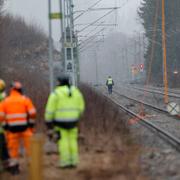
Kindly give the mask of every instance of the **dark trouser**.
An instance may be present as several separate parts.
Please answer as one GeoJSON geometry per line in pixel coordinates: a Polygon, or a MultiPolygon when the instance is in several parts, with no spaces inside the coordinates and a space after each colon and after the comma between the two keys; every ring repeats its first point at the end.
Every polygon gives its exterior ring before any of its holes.
{"type": "Polygon", "coordinates": [[[9,156],[6,144],[5,137],[3,133],[0,133],[0,161],[5,161],[9,159],[9,156]]]}
{"type": "Polygon", "coordinates": [[[108,85],[108,93],[111,94],[112,94],[112,85],[108,85]]]}

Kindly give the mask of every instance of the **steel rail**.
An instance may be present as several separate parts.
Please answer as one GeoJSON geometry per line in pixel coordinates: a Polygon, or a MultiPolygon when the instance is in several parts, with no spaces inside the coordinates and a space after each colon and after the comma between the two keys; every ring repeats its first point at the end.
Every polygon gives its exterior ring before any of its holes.
{"type": "MultiPolygon", "coordinates": [[[[138,87],[133,87],[134,89],[141,90],[147,92],[159,94],[164,95],[164,93],[158,90],[153,90],[151,87],[151,90],[138,87]]],[[[180,95],[172,92],[169,92],[168,96],[171,97],[180,98],[180,95]]]]}
{"type": "MultiPolygon", "coordinates": [[[[179,90],[177,89],[173,89],[169,88],[168,91],[172,93],[174,93],[180,95],[180,88],[179,90]]],[[[162,91],[162,88],[164,87],[158,87],[150,86],[146,86],[150,89],[156,90],[161,91],[162,91]]],[[[138,86],[137,85],[137,87],[138,87],[138,86]]]]}
{"type": "Polygon", "coordinates": [[[118,92],[114,90],[113,91],[113,92],[128,99],[132,100],[136,102],[141,103],[154,109],[162,112],[165,113],[169,114],[166,110],[153,105],[142,101],[131,97],[123,94],[121,94],[118,92]]]}
{"type": "Polygon", "coordinates": [[[108,97],[107,95],[103,94],[106,98],[107,98],[112,102],[118,106],[124,111],[129,114],[133,117],[136,117],[140,119],[140,121],[139,122],[146,126],[146,127],[151,129],[152,130],[157,132],[159,136],[165,140],[167,142],[173,146],[176,150],[180,152],[180,141],[179,139],[168,132],[159,127],[153,123],[148,121],[148,120],[141,116],[140,116],[127,108],[114,100],[108,97]]]}

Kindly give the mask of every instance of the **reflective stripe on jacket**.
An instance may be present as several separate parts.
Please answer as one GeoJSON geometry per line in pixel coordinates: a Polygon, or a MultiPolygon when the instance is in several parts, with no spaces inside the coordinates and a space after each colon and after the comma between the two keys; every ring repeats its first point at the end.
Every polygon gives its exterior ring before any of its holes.
{"type": "Polygon", "coordinates": [[[83,97],[81,93],[77,87],[71,86],[70,88],[67,86],[58,86],[53,93],[51,93],[48,99],[47,106],[46,104],[45,118],[46,122],[50,122],[54,120],[57,122],[75,122],[79,120],[80,116],[84,110],[85,105],[83,97]],[[71,93],[71,96],[69,96],[69,93],[71,93]]]}
{"type": "Polygon", "coordinates": [[[10,93],[10,95],[1,103],[0,110],[0,121],[9,126],[9,127],[22,126],[27,126],[29,122],[28,121],[30,118],[31,120],[34,119],[35,121],[36,111],[36,110],[31,100],[27,97],[14,90],[13,89],[10,93]]]}

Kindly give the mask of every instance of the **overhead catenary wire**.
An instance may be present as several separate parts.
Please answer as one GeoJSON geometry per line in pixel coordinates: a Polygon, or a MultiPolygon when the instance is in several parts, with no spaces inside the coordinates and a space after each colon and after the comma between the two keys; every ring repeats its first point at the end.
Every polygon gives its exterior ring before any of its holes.
{"type": "MultiPolygon", "coordinates": [[[[94,36],[92,37],[91,38],[82,48],[82,43],[79,44],[80,49],[86,48],[87,46],[88,45],[92,42],[94,42],[92,41],[98,37],[94,36]]],[[[84,43],[83,42],[83,44],[84,44],[84,43]]]]}
{"type": "Polygon", "coordinates": [[[97,32],[88,38],[83,41],[80,45],[81,45],[88,42],[90,40],[92,39],[90,38],[97,37],[95,36],[106,29],[104,28],[101,29],[97,32]]]}
{"type": "Polygon", "coordinates": [[[112,13],[114,10],[114,9],[110,11],[105,14],[93,22],[86,26],[77,32],[79,33],[83,31],[96,23],[100,20],[112,13]]]}
{"type": "MultiPolygon", "coordinates": [[[[91,36],[81,35],[80,34],[79,38],[82,37],[82,38],[85,37],[83,38],[87,37],[86,38],[91,36]]],[[[103,36],[105,35],[96,35],[96,37],[103,36]]],[[[83,41],[82,39],[81,41],[83,41]]]]}
{"type": "MultiPolygon", "coordinates": [[[[91,25],[94,26],[115,26],[117,24],[93,24],[95,25],[91,25]]],[[[88,24],[76,24],[76,26],[86,26],[90,24],[88,24]]]]}
{"type": "Polygon", "coordinates": [[[114,7],[110,7],[96,8],[88,8],[88,11],[87,10],[83,10],[75,11],[76,13],[81,12],[86,12],[97,11],[104,11],[113,9],[116,10],[122,7],[118,7],[116,6],[114,7]]]}
{"type": "Polygon", "coordinates": [[[91,11],[99,11],[112,10],[112,9],[115,10],[122,8],[120,7],[106,7],[102,8],[92,8],[88,10],[91,11]]]}
{"type": "Polygon", "coordinates": [[[84,47],[80,49],[80,52],[83,52],[89,48],[93,47],[95,43],[105,42],[104,41],[103,39],[99,39],[101,40],[93,41],[89,42],[88,46],[84,47]]]}
{"type": "MultiPolygon", "coordinates": [[[[97,38],[97,34],[100,32],[96,33],[95,35],[91,36],[91,38],[89,38],[86,42],[84,41],[83,40],[81,44],[79,44],[80,49],[88,47],[86,46],[89,45],[93,40],[97,38]],[[83,48],[82,46],[83,44],[83,48]]],[[[104,37],[103,35],[103,39],[104,41],[104,37]]]]}
{"type": "MultiPolygon", "coordinates": [[[[87,43],[83,46],[79,48],[79,50],[84,50],[89,48],[93,46],[91,45],[94,44],[96,42],[104,42],[104,40],[104,36],[100,36],[103,37],[103,38],[102,38],[99,40],[97,40],[95,36],[89,41],[87,42],[89,43],[87,43]]],[[[79,43],[79,45],[80,45],[80,44],[79,43]]],[[[82,51],[80,51],[80,52],[81,52],[82,51]]]]}
{"type": "Polygon", "coordinates": [[[130,2],[128,1],[126,2],[125,3],[121,6],[116,8],[116,7],[112,9],[110,9],[112,10],[108,12],[101,17],[96,20],[88,25],[82,29],[77,32],[80,33],[81,32],[93,25],[97,22],[110,14],[115,10],[119,9],[123,7],[127,4],[127,2],[130,2]]]}
{"type": "MultiPolygon", "coordinates": [[[[92,41],[88,43],[85,47],[80,48],[80,52],[82,52],[88,49],[93,46],[97,41],[98,43],[97,39],[96,41],[92,41]]],[[[95,39],[95,38],[94,37],[94,39],[95,39]]]]}
{"type": "Polygon", "coordinates": [[[91,41],[90,41],[87,43],[82,47],[80,47],[80,51],[81,49],[85,49],[89,46],[88,45],[92,43],[94,39],[96,39],[95,35],[94,37],[92,37],[91,41]]]}
{"type": "Polygon", "coordinates": [[[96,2],[86,10],[84,10],[81,14],[74,18],[74,22],[76,20],[89,11],[89,9],[93,8],[94,7],[102,1],[104,0],[99,0],[96,2]]]}
{"type": "MultiPolygon", "coordinates": [[[[114,11],[114,10],[119,9],[125,6],[129,1],[130,0],[127,0],[122,6],[113,8],[114,9],[110,9],[112,10],[108,12],[101,17],[96,20],[93,22],[89,24],[80,30],[76,32],[78,33],[78,34],[85,30],[91,26],[92,26],[100,20],[107,16],[114,11]]],[[[92,6],[88,8],[89,9],[93,8],[92,7],[92,6]]],[[[98,3],[101,1],[96,2],[98,3]]],[[[114,26],[116,26],[115,24],[114,26]]]]}
{"type": "MultiPolygon", "coordinates": [[[[128,0],[120,7],[116,7],[112,9],[113,8],[109,8],[112,10],[108,12],[96,20],[89,24],[80,30],[76,32],[79,34],[82,33],[82,32],[91,26],[95,25],[96,23],[102,19],[110,14],[114,11],[123,7],[127,4],[128,4],[129,0],[128,0]]],[[[92,6],[88,8],[89,10],[92,9],[92,6]]],[[[97,26],[94,28],[96,29],[101,25],[97,26]]],[[[93,33],[93,30],[88,33],[89,35],[92,31],[93,33]]],[[[88,41],[93,40],[91,39],[95,39],[93,38],[88,40],[88,41]]],[[[96,2],[98,3],[101,1],[96,2]]],[[[99,8],[102,9],[103,11],[103,8],[99,8]]],[[[87,46],[83,47],[84,48],[87,46]]],[[[98,9],[97,7],[96,9],[98,9]]],[[[81,50],[80,52],[82,52],[81,50]]],[[[105,8],[104,9],[105,11],[105,8]]],[[[104,37],[103,38],[104,40],[104,37]]]]}
{"type": "MultiPolygon", "coordinates": [[[[91,34],[92,32],[93,34],[95,30],[99,28],[99,26],[97,26],[94,28],[86,34],[85,35],[87,36],[91,34]]],[[[103,21],[98,24],[100,25],[104,23],[105,22],[103,21]]]]}

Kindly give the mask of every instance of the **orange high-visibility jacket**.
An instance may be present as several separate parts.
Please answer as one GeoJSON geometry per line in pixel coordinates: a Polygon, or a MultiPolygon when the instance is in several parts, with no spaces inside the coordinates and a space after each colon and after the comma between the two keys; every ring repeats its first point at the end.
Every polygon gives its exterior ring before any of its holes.
{"type": "Polygon", "coordinates": [[[25,130],[29,125],[33,125],[35,123],[36,111],[36,110],[31,100],[27,97],[21,94],[17,91],[12,89],[9,96],[5,98],[5,100],[0,103],[0,120],[4,125],[8,127],[8,130],[17,131],[25,130]]]}

